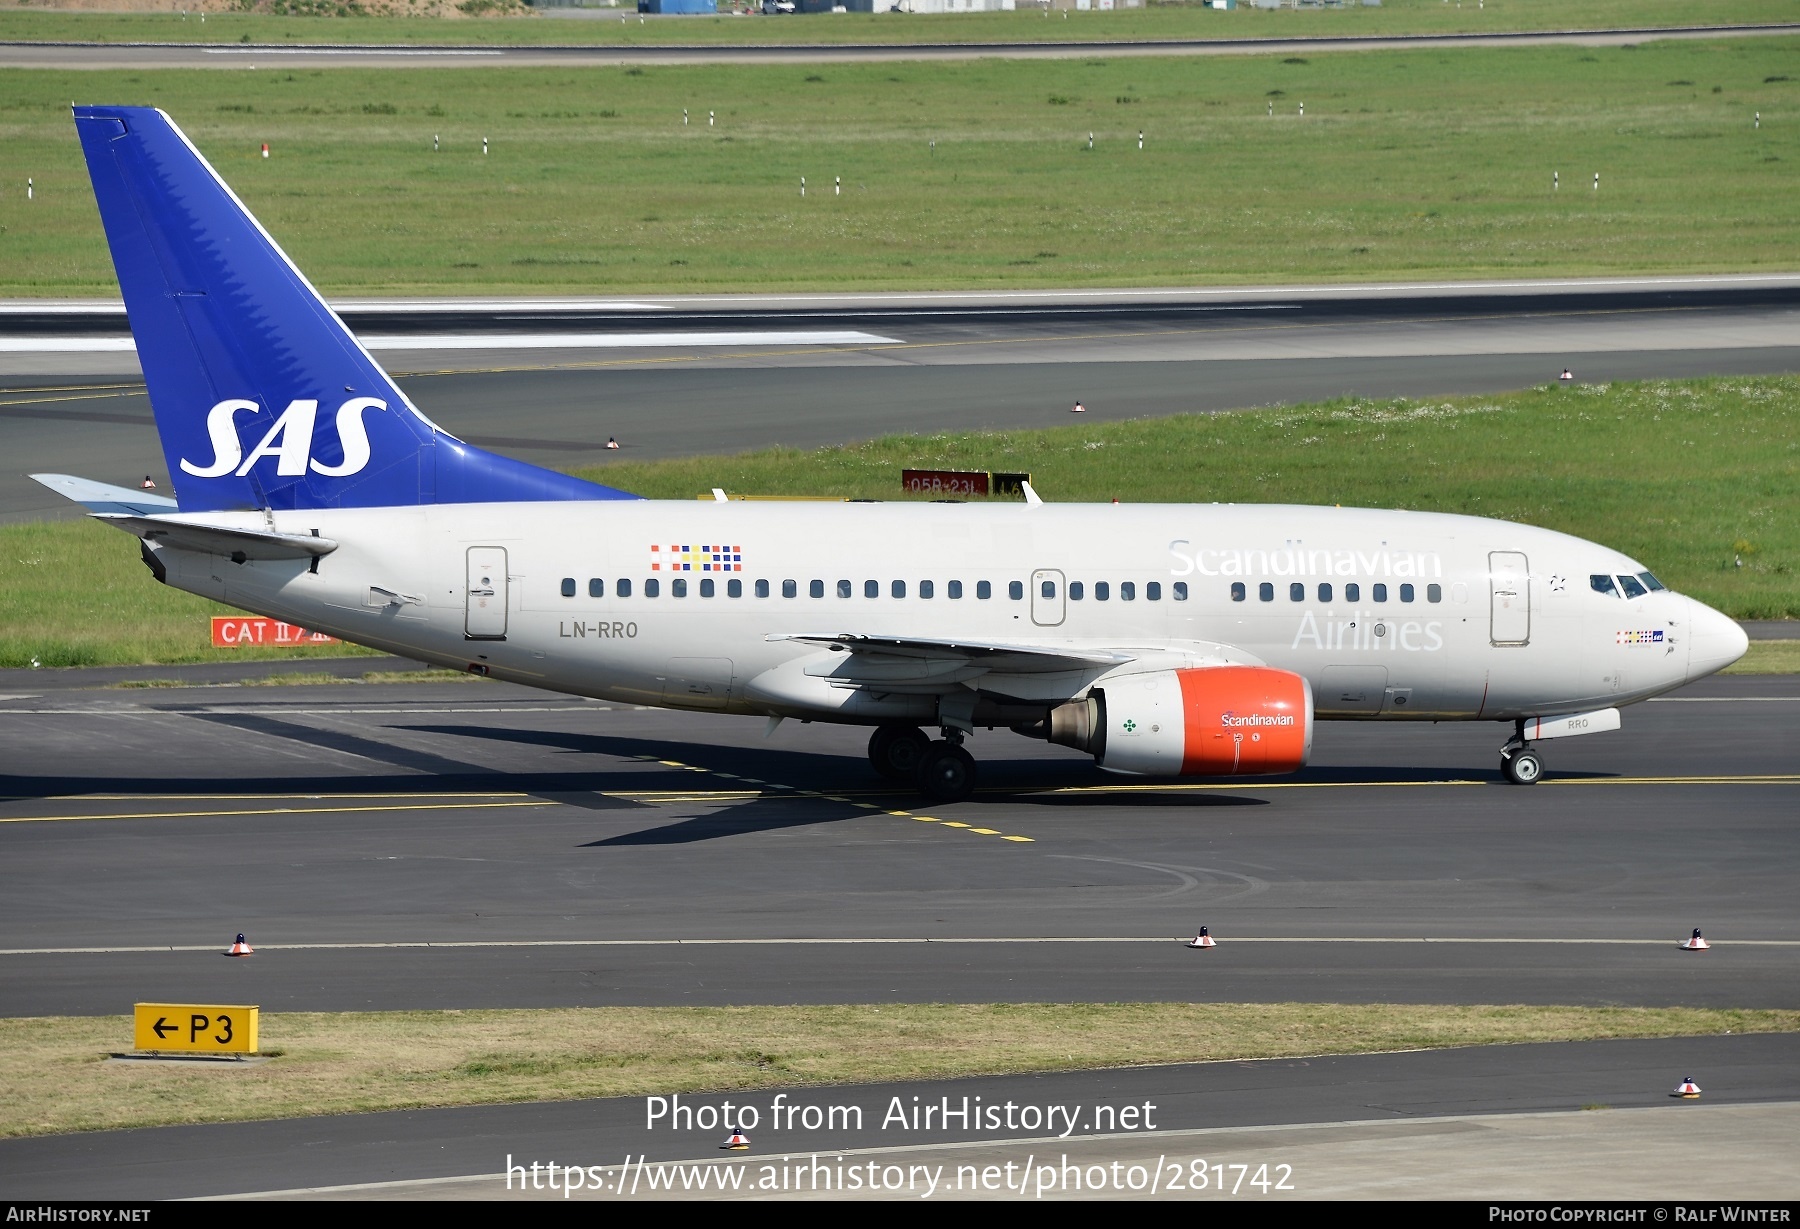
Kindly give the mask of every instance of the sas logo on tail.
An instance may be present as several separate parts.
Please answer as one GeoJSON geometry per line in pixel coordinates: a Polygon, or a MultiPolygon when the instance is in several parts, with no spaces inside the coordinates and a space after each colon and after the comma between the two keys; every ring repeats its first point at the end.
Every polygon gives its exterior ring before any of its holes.
{"type": "Polygon", "coordinates": [[[327,477],[343,477],[359,473],[370,461],[371,449],[362,414],[371,409],[386,411],[387,403],[379,398],[363,397],[345,401],[336,412],[335,425],[344,456],[339,464],[325,465],[311,455],[318,400],[293,400],[246,458],[234,421],[239,412],[257,413],[262,407],[254,401],[239,399],[225,400],[214,405],[207,415],[207,428],[214,454],[211,462],[201,466],[183,457],[179,468],[191,475],[208,478],[246,475],[257,462],[266,457],[276,457],[278,476],[302,476],[308,471],[327,477]]]}

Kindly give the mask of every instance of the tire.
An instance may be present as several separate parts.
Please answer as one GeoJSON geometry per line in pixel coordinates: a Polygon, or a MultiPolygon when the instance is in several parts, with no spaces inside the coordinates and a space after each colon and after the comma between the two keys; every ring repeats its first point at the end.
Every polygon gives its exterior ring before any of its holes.
{"type": "Polygon", "coordinates": [[[1531,785],[1540,780],[1544,771],[1541,759],[1535,751],[1528,748],[1518,750],[1502,759],[1502,771],[1509,782],[1519,785],[1531,785]]]}
{"type": "Polygon", "coordinates": [[[972,756],[962,748],[944,741],[932,742],[917,769],[916,783],[928,801],[935,804],[963,801],[971,795],[976,785],[977,769],[972,756]]]}
{"type": "Polygon", "coordinates": [[[930,741],[922,731],[914,726],[884,725],[875,731],[869,742],[868,755],[871,763],[879,775],[887,779],[900,782],[913,782],[916,778],[918,766],[930,745],[930,741]]]}

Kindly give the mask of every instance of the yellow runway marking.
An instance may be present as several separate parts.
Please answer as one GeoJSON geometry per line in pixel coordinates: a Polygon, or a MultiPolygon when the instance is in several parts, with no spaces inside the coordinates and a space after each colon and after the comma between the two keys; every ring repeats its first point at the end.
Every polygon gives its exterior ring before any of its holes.
{"type": "Polygon", "coordinates": [[[1017,835],[1003,835],[1002,839],[1010,842],[1031,843],[1035,843],[1034,838],[1017,835]]]}
{"type": "MultiPolygon", "coordinates": [[[[1164,784],[1075,786],[1061,787],[1042,791],[995,789],[983,792],[1001,793],[1097,794],[1232,791],[1236,792],[1287,789],[1341,789],[1451,787],[1511,787],[1509,783],[1496,780],[1445,779],[1429,781],[1261,782],[1247,780],[1228,783],[1200,783],[1172,782],[1164,784]]],[[[1656,777],[1544,778],[1539,784],[1557,786],[1581,785],[1586,786],[1616,785],[1637,786],[1674,785],[1800,784],[1800,774],[1748,774],[1710,776],[1656,777]]]]}
{"type": "Polygon", "coordinates": [[[549,800],[524,800],[506,802],[425,804],[337,807],[306,807],[136,813],[109,813],[0,817],[0,823],[21,823],[104,820],[268,816],[281,815],[348,813],[406,810],[410,811],[429,810],[492,809],[557,806],[562,804],[549,800]]]}

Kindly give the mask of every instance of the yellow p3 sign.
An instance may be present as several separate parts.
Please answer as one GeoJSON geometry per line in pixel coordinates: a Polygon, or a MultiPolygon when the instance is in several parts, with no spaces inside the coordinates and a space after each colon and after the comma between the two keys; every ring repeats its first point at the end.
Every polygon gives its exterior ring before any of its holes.
{"type": "Polygon", "coordinates": [[[137,1003],[134,1012],[134,1047],[139,1051],[156,1051],[223,1054],[255,1054],[258,1050],[259,1010],[258,1006],[137,1003]]]}

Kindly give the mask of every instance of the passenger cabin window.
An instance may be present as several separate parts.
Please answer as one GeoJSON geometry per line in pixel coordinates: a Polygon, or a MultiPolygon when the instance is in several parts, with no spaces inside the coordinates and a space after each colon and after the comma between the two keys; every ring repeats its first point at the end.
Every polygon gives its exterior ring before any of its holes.
{"type": "Polygon", "coordinates": [[[934,597],[935,589],[934,582],[930,580],[921,580],[918,587],[919,595],[920,599],[930,599],[934,597]]]}
{"type": "Polygon", "coordinates": [[[1441,603],[1443,597],[1443,593],[1441,585],[1434,583],[1427,586],[1427,601],[1431,603],[1441,603]]]}
{"type": "Polygon", "coordinates": [[[1666,587],[1650,572],[1638,573],[1638,579],[1642,581],[1648,590],[1655,591],[1664,591],[1666,587]]]}
{"type": "Polygon", "coordinates": [[[1259,584],[1258,596],[1260,601],[1267,602],[1272,602],[1274,599],[1274,585],[1270,582],[1263,582],[1259,584]]]}
{"type": "Polygon", "coordinates": [[[1070,600],[1075,601],[1083,600],[1085,595],[1085,586],[1083,582],[1077,581],[1070,581],[1068,589],[1068,595],[1070,600]]]}
{"type": "Polygon", "coordinates": [[[631,596],[632,592],[632,583],[630,579],[620,579],[615,588],[615,595],[621,598],[627,598],[631,596]]]}
{"type": "Polygon", "coordinates": [[[1233,582],[1230,588],[1231,600],[1235,602],[1242,602],[1246,600],[1247,594],[1246,585],[1242,582],[1233,582]]]}
{"type": "Polygon", "coordinates": [[[590,598],[600,598],[604,597],[604,580],[597,578],[591,578],[588,583],[588,594],[590,598]]]}
{"type": "Polygon", "coordinates": [[[1352,603],[1360,601],[1360,585],[1355,582],[1350,582],[1345,584],[1345,600],[1352,603]]]}
{"type": "Polygon", "coordinates": [[[825,597],[825,592],[824,581],[815,579],[809,582],[809,593],[812,598],[818,599],[825,597]]]}
{"type": "Polygon", "coordinates": [[[561,579],[561,593],[564,598],[573,598],[576,594],[577,587],[575,579],[571,577],[561,579]]]}
{"type": "Polygon", "coordinates": [[[976,596],[978,600],[987,600],[991,599],[992,593],[992,587],[989,581],[983,580],[977,582],[976,589],[976,596]]]}
{"type": "Polygon", "coordinates": [[[1022,600],[1024,596],[1024,584],[1020,581],[1013,581],[1008,583],[1008,595],[1010,599],[1015,601],[1022,600]]]}
{"type": "Polygon", "coordinates": [[[754,591],[756,596],[760,598],[768,598],[770,595],[770,585],[768,580],[764,579],[758,579],[754,585],[754,591]]]}
{"type": "Polygon", "coordinates": [[[1094,583],[1094,600],[1102,602],[1109,600],[1110,596],[1110,587],[1108,582],[1102,581],[1094,583]]]}
{"type": "Polygon", "coordinates": [[[841,599],[848,599],[852,597],[853,593],[853,583],[847,579],[840,579],[836,585],[837,596],[841,599]]]}
{"type": "Polygon", "coordinates": [[[891,584],[890,592],[892,597],[896,599],[902,599],[906,597],[906,583],[902,580],[894,580],[891,584]]]}
{"type": "Polygon", "coordinates": [[[1375,603],[1385,603],[1388,599],[1388,589],[1386,583],[1376,583],[1371,586],[1372,590],[1372,598],[1375,603]]]}
{"type": "Polygon", "coordinates": [[[1136,599],[1136,586],[1134,582],[1127,581],[1120,584],[1120,599],[1123,601],[1131,601],[1136,599]]]}
{"type": "Polygon", "coordinates": [[[1147,582],[1145,588],[1145,594],[1146,600],[1153,601],[1157,601],[1161,600],[1162,594],[1162,585],[1158,582],[1147,582]]]}
{"type": "Polygon", "coordinates": [[[1188,583],[1179,581],[1171,585],[1174,600],[1179,601],[1184,601],[1188,600],[1188,583]]]}
{"type": "MultiPolygon", "coordinates": [[[[743,591],[742,581],[738,579],[730,579],[727,584],[727,593],[729,597],[736,598],[741,598],[743,591]]],[[[764,587],[766,596],[766,582],[761,582],[764,587]]]]}
{"type": "Polygon", "coordinates": [[[671,596],[677,598],[685,598],[688,594],[688,581],[684,578],[672,579],[671,586],[671,596]]]}
{"type": "Polygon", "coordinates": [[[1400,601],[1404,603],[1410,603],[1414,601],[1415,593],[1414,586],[1410,584],[1401,584],[1399,591],[1400,601]]]}
{"type": "Polygon", "coordinates": [[[951,599],[960,599],[964,596],[963,589],[963,582],[959,580],[950,580],[947,585],[947,596],[951,599]]]}
{"type": "Polygon", "coordinates": [[[644,589],[644,596],[647,598],[655,598],[659,596],[660,592],[660,585],[659,580],[655,578],[647,579],[644,589]]]}
{"type": "Polygon", "coordinates": [[[1056,582],[1049,580],[1043,580],[1040,585],[1040,589],[1041,597],[1045,599],[1054,599],[1056,596],[1056,582]]]}
{"type": "Polygon", "coordinates": [[[1618,580],[1621,590],[1626,598],[1630,599],[1645,596],[1647,591],[1634,576],[1628,575],[1619,575],[1618,580]]]}
{"type": "Polygon", "coordinates": [[[699,588],[699,593],[702,598],[710,598],[715,596],[715,583],[713,579],[709,578],[704,578],[700,581],[699,588]]]}
{"type": "Polygon", "coordinates": [[[1303,602],[1305,598],[1305,587],[1303,583],[1297,582],[1292,582],[1289,586],[1289,597],[1292,602],[1303,602]]]}
{"type": "Polygon", "coordinates": [[[1322,583],[1318,585],[1318,599],[1320,603],[1330,603],[1333,599],[1333,586],[1329,583],[1322,583]]]}
{"type": "Polygon", "coordinates": [[[864,597],[871,599],[879,597],[880,587],[878,581],[870,579],[864,582],[863,591],[864,597]]]}

